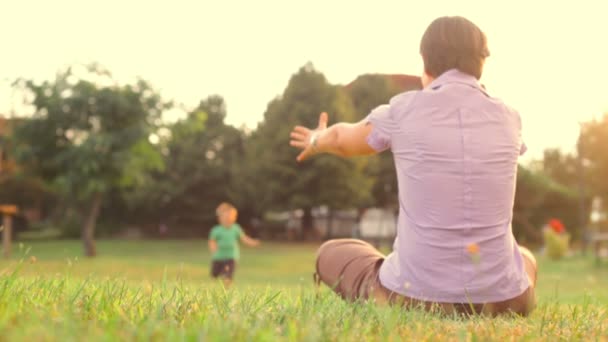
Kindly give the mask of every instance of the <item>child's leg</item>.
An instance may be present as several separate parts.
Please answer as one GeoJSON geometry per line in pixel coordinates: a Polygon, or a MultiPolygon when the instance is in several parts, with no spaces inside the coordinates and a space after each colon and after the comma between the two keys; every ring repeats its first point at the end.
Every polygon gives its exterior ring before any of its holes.
{"type": "Polygon", "coordinates": [[[232,283],[236,265],[235,260],[230,259],[232,260],[227,260],[223,263],[222,268],[222,273],[224,285],[225,287],[229,287],[232,283]]]}
{"type": "Polygon", "coordinates": [[[214,278],[218,278],[221,273],[222,268],[222,264],[221,261],[215,260],[213,260],[211,266],[211,277],[214,278]]]}

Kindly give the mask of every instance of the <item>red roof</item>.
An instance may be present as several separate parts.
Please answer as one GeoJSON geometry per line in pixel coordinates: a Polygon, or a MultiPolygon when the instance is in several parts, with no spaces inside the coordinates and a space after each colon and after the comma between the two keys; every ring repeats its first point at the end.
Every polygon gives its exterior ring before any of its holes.
{"type": "Polygon", "coordinates": [[[415,76],[402,74],[390,74],[385,76],[391,79],[400,89],[404,90],[421,89],[422,85],[421,80],[419,76],[415,76]]]}
{"type": "MultiPolygon", "coordinates": [[[[422,89],[422,85],[421,80],[419,76],[408,75],[404,74],[375,74],[389,79],[402,91],[418,89],[422,89]]],[[[355,80],[346,85],[347,89],[351,87],[355,80]]]]}

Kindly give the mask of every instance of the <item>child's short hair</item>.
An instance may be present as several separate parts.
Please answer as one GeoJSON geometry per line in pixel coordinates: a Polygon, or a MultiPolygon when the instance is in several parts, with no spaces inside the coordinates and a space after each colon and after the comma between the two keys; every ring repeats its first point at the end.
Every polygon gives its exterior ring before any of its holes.
{"type": "Polygon", "coordinates": [[[226,211],[231,210],[237,211],[237,209],[231,204],[227,202],[223,202],[217,207],[216,211],[216,215],[220,215],[221,213],[226,211]]]}

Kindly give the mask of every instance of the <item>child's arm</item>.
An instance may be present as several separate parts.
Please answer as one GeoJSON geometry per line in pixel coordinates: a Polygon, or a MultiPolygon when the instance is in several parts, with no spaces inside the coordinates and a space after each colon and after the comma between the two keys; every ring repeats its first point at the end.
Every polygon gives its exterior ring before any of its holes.
{"type": "Polygon", "coordinates": [[[209,239],[208,242],[209,249],[213,255],[217,250],[217,242],[215,240],[211,239],[209,239]]]}
{"type": "Polygon", "coordinates": [[[241,242],[242,242],[248,246],[253,247],[257,247],[260,243],[260,241],[256,239],[254,239],[250,237],[243,232],[240,237],[241,242]]]}
{"type": "Polygon", "coordinates": [[[208,246],[211,253],[212,254],[214,254],[217,250],[218,249],[217,244],[217,231],[214,227],[209,234],[208,242],[208,246]]]}

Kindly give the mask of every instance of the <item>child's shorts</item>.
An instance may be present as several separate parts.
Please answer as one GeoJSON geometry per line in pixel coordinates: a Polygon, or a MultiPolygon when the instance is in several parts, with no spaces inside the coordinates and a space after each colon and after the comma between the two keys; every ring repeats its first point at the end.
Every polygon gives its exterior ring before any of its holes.
{"type": "Polygon", "coordinates": [[[212,261],[211,274],[213,278],[223,277],[225,278],[232,279],[234,274],[235,266],[235,259],[229,259],[227,260],[216,260],[212,261]]]}

